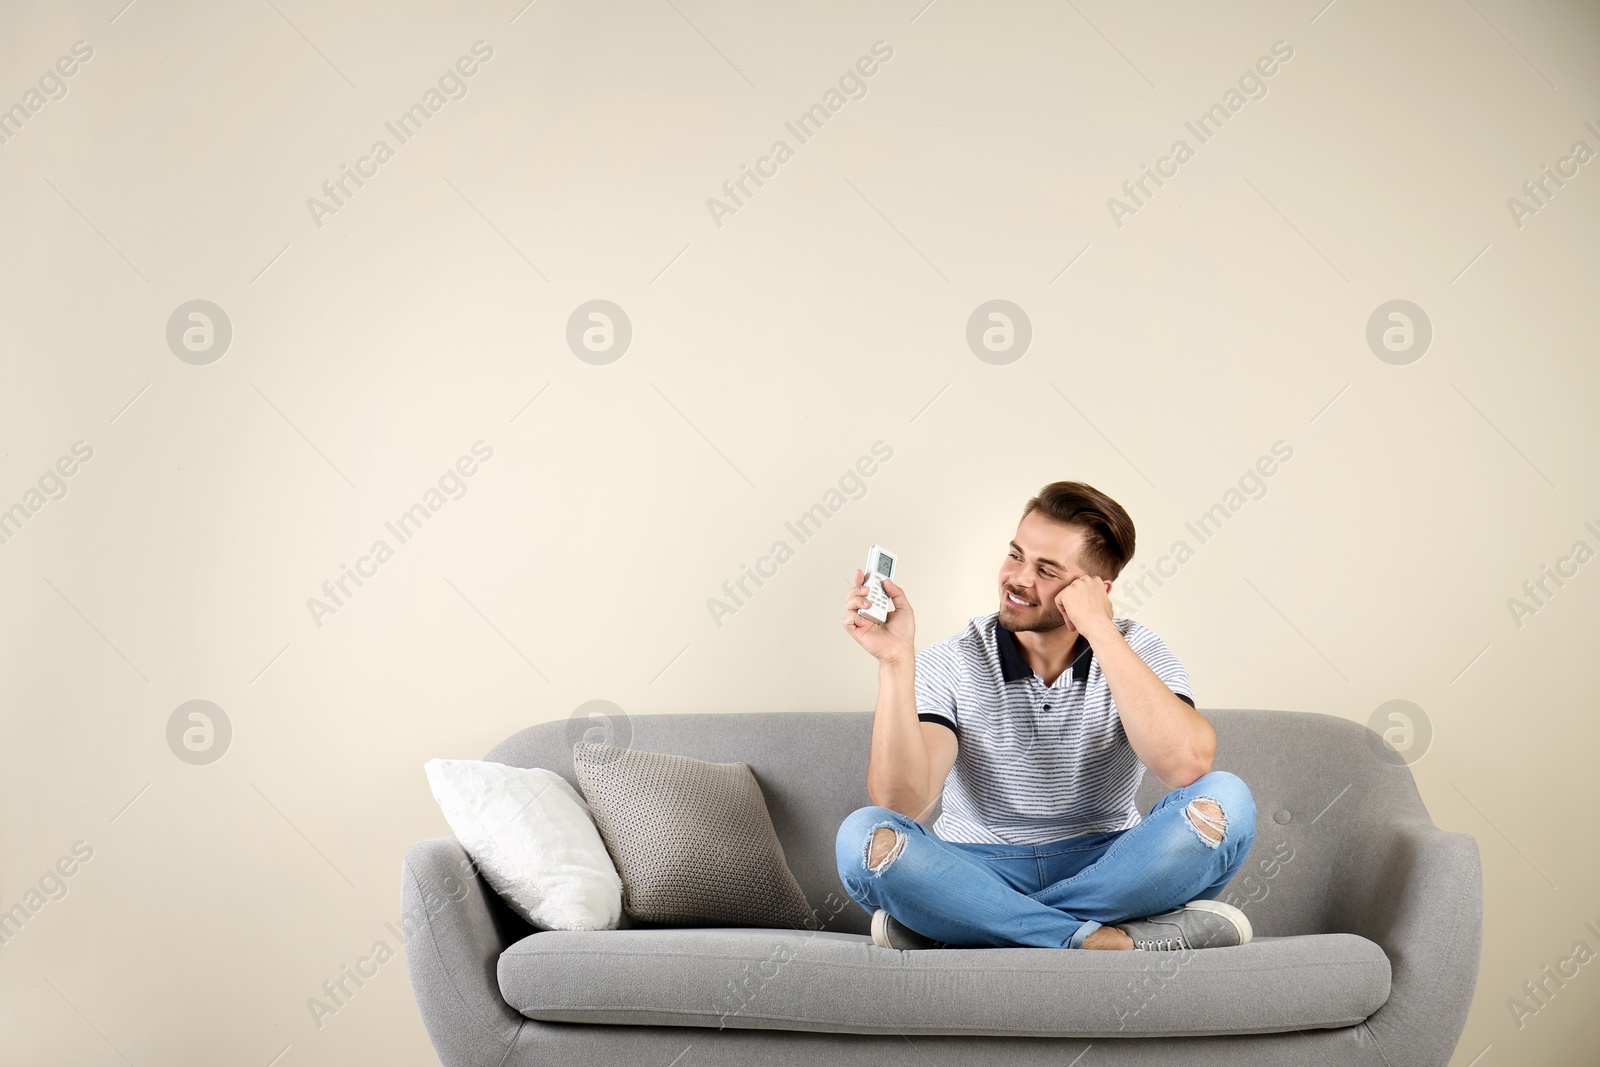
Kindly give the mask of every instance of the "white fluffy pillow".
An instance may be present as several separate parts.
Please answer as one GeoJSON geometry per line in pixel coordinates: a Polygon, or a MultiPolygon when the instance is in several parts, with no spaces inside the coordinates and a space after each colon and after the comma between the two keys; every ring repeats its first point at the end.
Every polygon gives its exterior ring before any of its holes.
{"type": "Polygon", "coordinates": [[[618,929],[622,911],[622,882],[583,799],[561,775],[543,768],[521,768],[478,760],[431,759],[424,765],[431,789],[451,829],[491,887],[524,919],[539,928],[566,930],[618,929]]]}

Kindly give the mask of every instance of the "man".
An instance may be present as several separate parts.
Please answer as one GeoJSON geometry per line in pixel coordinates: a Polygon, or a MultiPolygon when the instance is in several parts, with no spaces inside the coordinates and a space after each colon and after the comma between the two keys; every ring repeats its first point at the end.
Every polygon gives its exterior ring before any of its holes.
{"type": "Polygon", "coordinates": [[[1255,804],[1247,784],[1229,772],[1212,770],[1215,730],[1194,708],[1187,672],[1155,633],[1135,621],[1115,618],[1108,593],[1135,549],[1134,525],[1121,505],[1085,483],[1056,481],[1029,501],[999,570],[999,610],[971,620],[962,632],[914,653],[914,613],[900,585],[882,582],[895,607],[884,624],[856,613],[869,602],[860,569],[845,602],[844,627],[880,664],[867,784],[872,805],[855,810],[838,829],[836,854],[841,881],[853,899],[873,913],[873,942],[885,948],[936,948],[969,946],[1176,950],[1245,944],[1252,934],[1242,911],[1215,899],[1247,857],[1255,831],[1255,804]],[[1170,791],[1142,818],[1132,800],[1146,768],[1170,791]],[[921,823],[942,795],[943,810],[931,829],[921,823]]]}

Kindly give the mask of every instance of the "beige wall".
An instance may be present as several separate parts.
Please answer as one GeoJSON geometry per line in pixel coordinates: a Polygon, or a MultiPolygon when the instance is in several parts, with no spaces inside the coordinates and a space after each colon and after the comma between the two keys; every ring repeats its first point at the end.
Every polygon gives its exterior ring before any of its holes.
{"type": "Polygon", "coordinates": [[[1536,212],[1515,219],[1507,200],[1580,142],[1600,150],[1599,19],[1591,5],[1296,3],[811,5],[495,3],[248,3],[99,0],[0,8],[0,107],[20,102],[79,40],[94,52],[0,149],[1,506],[39,504],[0,551],[7,771],[0,779],[0,907],[22,901],[62,856],[74,875],[0,951],[0,1061],[19,1063],[434,1063],[399,957],[318,1026],[306,1001],[392,933],[402,850],[445,829],[420,767],[429,756],[477,758],[508,733],[604,698],[630,712],[871,708],[874,667],[837,625],[846,581],[874,539],[900,550],[924,645],[995,608],[995,572],[1024,500],[1051,479],[1085,479],[1124,502],[1140,529],[1132,579],[1185,538],[1195,552],[1138,602],[1119,584],[1119,605],[1158,631],[1189,667],[1201,706],[1317,710],[1365,722],[1387,700],[1413,701],[1432,729],[1413,769],[1436,822],[1475,835],[1484,856],[1486,925],[1477,1000],[1453,1064],[1573,1064],[1593,1055],[1600,968],[1588,965],[1520,1028],[1506,1002],[1597,927],[1594,629],[1600,592],[1595,343],[1600,161],[1587,163],[1536,212]],[[580,361],[564,340],[569,315],[594,298],[625,309],[633,340],[614,363],[580,361]],[[969,315],[992,299],[1024,309],[1033,340],[1013,363],[981,361],[966,343],[969,315]],[[220,706],[233,730],[223,759],[194,766],[168,746],[168,720],[192,699],[220,706]],[[407,544],[384,529],[479,441],[493,453],[407,544]],[[808,544],[784,531],[881,439],[892,454],[808,544]],[[893,54],[806,144],[784,129],[881,40],[893,54]],[[1382,361],[1365,339],[1375,309],[1400,298],[1424,309],[1432,344],[1382,361]],[[407,144],[385,129],[480,40],[493,52],[407,144]],[[1206,144],[1185,129],[1281,40],[1292,53],[1206,144]],[[232,342],[179,359],[166,323],[193,299],[222,308],[232,342]],[[738,612],[715,621],[707,601],[782,538],[795,552],[738,612]],[[337,610],[316,620],[306,602],[381,537],[396,550],[337,610]],[[782,139],[795,151],[736,211],[714,218],[707,200],[782,139]],[[394,152],[342,205],[315,218],[306,202],[383,138],[394,152]],[[1586,562],[1534,612],[1515,620],[1507,601],[1583,541],[1586,562]],[[1193,155],[1116,220],[1106,202],[1182,138],[1193,155]],[[1227,493],[1278,441],[1292,452],[1252,499],[1227,493]],[[1184,523],[1232,502],[1221,531],[1201,545],[1184,523]],[[61,499],[28,495],[64,455],[61,499]]]}

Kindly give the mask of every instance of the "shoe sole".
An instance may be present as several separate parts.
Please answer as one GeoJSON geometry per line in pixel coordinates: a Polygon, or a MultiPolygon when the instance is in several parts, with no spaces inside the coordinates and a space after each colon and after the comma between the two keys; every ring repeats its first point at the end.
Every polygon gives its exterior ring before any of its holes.
{"type": "MultiPolygon", "coordinates": [[[[929,945],[917,944],[906,946],[895,945],[890,938],[888,924],[891,918],[887,912],[880,909],[874,913],[871,924],[871,935],[873,943],[878,947],[903,951],[909,951],[930,948],[942,948],[947,946],[937,941],[929,945]]],[[[908,930],[909,936],[922,937],[908,930]]]]}
{"type": "MultiPolygon", "coordinates": [[[[1239,945],[1248,944],[1252,938],[1253,931],[1247,916],[1239,908],[1217,900],[1202,899],[1189,902],[1184,908],[1210,912],[1226,919],[1234,926],[1239,935],[1239,945]]],[[[873,926],[876,930],[876,921],[873,926]]]]}
{"type": "Polygon", "coordinates": [[[892,948],[888,941],[887,926],[888,913],[884,910],[880,909],[874,912],[871,923],[871,937],[875,946],[882,948],[892,948]]]}

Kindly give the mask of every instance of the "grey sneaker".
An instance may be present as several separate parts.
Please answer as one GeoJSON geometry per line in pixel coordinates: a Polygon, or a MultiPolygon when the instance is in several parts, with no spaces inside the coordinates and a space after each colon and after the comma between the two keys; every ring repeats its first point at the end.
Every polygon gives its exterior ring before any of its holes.
{"type": "Polygon", "coordinates": [[[1170,951],[1243,945],[1251,940],[1252,930],[1246,915],[1236,907],[1216,900],[1195,900],[1178,909],[1140,919],[1114,924],[1132,937],[1136,949],[1150,951],[1170,951]]]}
{"type": "Polygon", "coordinates": [[[884,910],[878,908],[872,917],[871,932],[873,942],[877,947],[907,950],[914,949],[939,949],[953,947],[944,942],[931,939],[918,933],[896,920],[884,910]]]}

